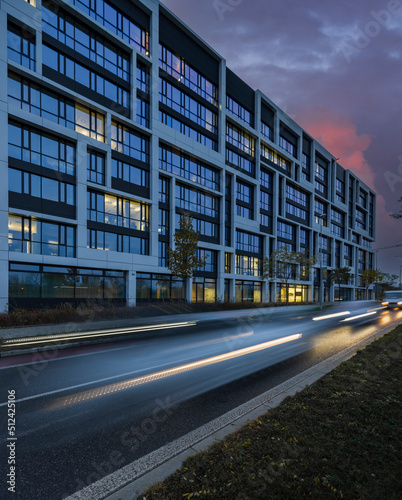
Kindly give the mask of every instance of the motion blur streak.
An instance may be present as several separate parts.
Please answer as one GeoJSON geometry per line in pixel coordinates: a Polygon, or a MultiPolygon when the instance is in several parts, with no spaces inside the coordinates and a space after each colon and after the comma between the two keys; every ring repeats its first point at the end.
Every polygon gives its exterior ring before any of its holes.
{"type": "Polygon", "coordinates": [[[343,312],[342,312],[324,316],[313,318],[313,321],[317,321],[334,318],[339,317],[346,316],[351,314],[351,312],[347,311],[343,312]]]}
{"type": "Polygon", "coordinates": [[[364,314],[359,315],[344,319],[342,322],[346,322],[365,317],[377,314],[377,311],[373,311],[375,312],[371,312],[364,314]]]}
{"type": "Polygon", "coordinates": [[[297,334],[285,337],[220,355],[215,356],[166,370],[133,379],[123,382],[116,383],[79,393],[63,398],[59,398],[47,408],[48,411],[57,410],[63,407],[71,406],[77,404],[103,396],[111,394],[150,382],[188,371],[242,356],[300,339],[303,334],[297,334]]]}
{"type": "Polygon", "coordinates": [[[46,340],[56,340],[54,341],[70,340],[86,338],[94,338],[106,336],[118,335],[128,333],[139,333],[149,331],[160,330],[174,328],[179,328],[193,326],[197,324],[195,320],[194,322],[188,322],[165,324],[150,325],[139,327],[132,327],[115,330],[104,330],[92,332],[86,335],[83,333],[74,333],[66,335],[54,335],[16,339],[5,340],[4,342],[7,346],[14,345],[29,345],[42,342],[46,340]]]}

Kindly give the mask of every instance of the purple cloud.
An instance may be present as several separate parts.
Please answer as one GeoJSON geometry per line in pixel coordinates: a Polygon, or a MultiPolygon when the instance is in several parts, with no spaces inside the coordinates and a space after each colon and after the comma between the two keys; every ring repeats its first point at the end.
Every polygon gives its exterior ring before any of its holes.
{"type": "MultiPolygon", "coordinates": [[[[227,0],[204,2],[193,0],[166,0],[164,4],[227,60],[227,65],[251,86],[263,92],[340,159],[340,163],[364,179],[378,193],[377,248],[402,243],[402,223],[388,217],[391,212],[399,210],[398,200],[402,195],[402,1],[358,0],[352,2],[345,0],[334,2],[286,0],[227,0]],[[332,119],[334,135],[327,133],[332,119]],[[349,151],[352,144],[357,148],[355,156],[349,151]],[[338,126],[344,124],[344,134],[340,133],[338,126]]],[[[379,267],[387,272],[398,274],[402,258],[400,248],[379,253],[379,267]]]]}

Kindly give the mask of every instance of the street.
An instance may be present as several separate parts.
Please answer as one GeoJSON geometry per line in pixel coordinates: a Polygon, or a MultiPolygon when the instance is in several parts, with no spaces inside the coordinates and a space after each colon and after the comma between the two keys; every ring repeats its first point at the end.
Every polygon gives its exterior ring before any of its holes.
{"type": "MultiPolygon", "coordinates": [[[[268,314],[237,320],[234,312],[228,312],[225,320],[196,323],[183,328],[165,331],[155,338],[125,339],[119,342],[62,350],[54,349],[46,352],[0,359],[1,390],[0,409],[6,418],[8,390],[15,390],[16,408],[16,492],[12,498],[35,500],[61,499],[213,419],[387,326],[402,322],[402,310],[384,310],[377,302],[338,304],[328,312],[294,312],[289,308],[275,314],[268,314]]],[[[1,451],[2,464],[6,457],[6,434],[2,432],[1,451]]]]}

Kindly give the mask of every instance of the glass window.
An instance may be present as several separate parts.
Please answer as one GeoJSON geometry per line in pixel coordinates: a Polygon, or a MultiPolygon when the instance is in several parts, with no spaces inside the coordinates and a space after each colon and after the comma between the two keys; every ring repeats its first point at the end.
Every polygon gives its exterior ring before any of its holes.
{"type": "Polygon", "coordinates": [[[252,127],[254,122],[254,118],[252,113],[248,111],[245,107],[240,104],[234,99],[227,95],[226,98],[226,104],[227,110],[235,115],[247,124],[252,127]]]}
{"type": "Polygon", "coordinates": [[[39,273],[33,272],[11,271],[10,269],[9,276],[9,295],[10,299],[19,298],[40,298],[41,294],[41,288],[40,284],[41,282],[41,278],[39,273]]]}
{"type": "Polygon", "coordinates": [[[118,160],[112,159],[112,177],[116,178],[140,187],[149,188],[149,172],[146,170],[118,160]]]}
{"type": "Polygon", "coordinates": [[[227,123],[226,128],[226,141],[230,144],[238,148],[238,149],[251,156],[254,157],[255,153],[255,139],[249,134],[243,130],[231,124],[227,123]]]}
{"type": "Polygon", "coordinates": [[[238,201],[242,201],[246,203],[250,203],[252,204],[254,200],[253,191],[253,187],[240,181],[236,181],[236,196],[238,201]]]}
{"type": "Polygon", "coordinates": [[[144,255],[149,255],[149,242],[147,237],[132,236],[97,230],[88,230],[87,235],[87,247],[100,250],[123,252],[124,253],[130,253],[144,255]]]}
{"type": "Polygon", "coordinates": [[[317,179],[325,183],[328,181],[328,166],[324,166],[317,162],[316,161],[315,168],[315,173],[316,179],[317,179]]]}
{"type": "Polygon", "coordinates": [[[42,197],[48,200],[55,201],[55,202],[59,201],[59,185],[58,181],[51,179],[46,178],[42,178],[42,197]]]}
{"type": "Polygon", "coordinates": [[[262,251],[262,240],[260,236],[251,233],[247,233],[243,231],[236,230],[236,249],[239,251],[244,251],[260,255],[262,251]]]}
{"type": "Polygon", "coordinates": [[[236,274],[248,276],[252,276],[259,277],[261,274],[261,268],[262,262],[260,258],[248,256],[240,255],[236,255],[236,274]]]}
{"type": "Polygon", "coordinates": [[[149,94],[150,90],[150,79],[149,68],[143,64],[142,65],[139,61],[137,64],[136,76],[137,84],[137,88],[145,93],[149,94]]]}
{"type": "Polygon", "coordinates": [[[42,176],[20,171],[9,167],[9,191],[28,195],[50,201],[65,203],[69,205],[75,205],[75,187],[76,186],[42,176]]]}
{"type": "Polygon", "coordinates": [[[273,174],[261,169],[260,174],[260,183],[261,187],[268,188],[266,189],[272,190],[273,184],[273,174]]]}
{"type": "Polygon", "coordinates": [[[169,186],[170,184],[169,179],[160,176],[159,181],[159,202],[162,203],[169,203],[169,186]]]}
{"type": "Polygon", "coordinates": [[[289,174],[290,174],[290,162],[279,155],[276,151],[262,143],[261,144],[261,155],[263,159],[266,159],[283,169],[289,174]]]}
{"type": "Polygon", "coordinates": [[[265,123],[263,122],[261,122],[261,134],[265,137],[272,141],[273,139],[273,128],[265,123]]]}
{"type": "Polygon", "coordinates": [[[297,147],[286,139],[285,137],[281,136],[279,138],[279,144],[280,148],[287,152],[292,156],[297,157],[297,147]]]}
{"type": "Polygon", "coordinates": [[[254,162],[227,148],[226,149],[226,162],[253,176],[255,175],[255,164],[254,162]]]}
{"type": "Polygon", "coordinates": [[[216,273],[217,271],[217,252],[214,250],[198,248],[198,257],[201,259],[205,260],[205,261],[204,265],[198,268],[197,271],[216,273]]]}
{"type": "Polygon", "coordinates": [[[7,55],[9,59],[33,71],[36,71],[36,51],[35,36],[26,26],[24,29],[12,23],[8,23],[7,40],[7,55]]]}
{"type": "Polygon", "coordinates": [[[277,232],[278,230],[278,237],[281,238],[289,240],[294,240],[295,236],[295,226],[281,222],[278,221],[277,232]]]}
{"type": "Polygon", "coordinates": [[[111,144],[112,150],[119,152],[136,159],[148,163],[149,161],[149,140],[143,136],[137,133],[125,126],[115,121],[112,121],[112,133],[111,144]]]}
{"type": "Polygon", "coordinates": [[[23,266],[10,263],[9,284],[9,294],[10,298],[73,299],[105,298],[109,300],[125,298],[125,277],[123,272],[111,270],[107,271],[91,269],[68,268],[56,266],[23,266]]]}
{"type": "Polygon", "coordinates": [[[17,75],[9,74],[8,98],[10,102],[17,105],[21,108],[73,130],[100,141],[104,142],[105,138],[104,115],[92,110],[87,107],[74,102],[28,81],[17,75]]]}
{"type": "MultiPolygon", "coordinates": [[[[130,56],[109,41],[103,38],[96,32],[92,31],[75,19],[60,9],[56,12],[52,12],[46,5],[42,5],[43,17],[43,31],[49,35],[110,72],[116,76],[128,82],[130,81],[130,56]]],[[[50,65],[48,59],[45,64],[50,65]]]]}
{"type": "Polygon", "coordinates": [[[307,220],[308,212],[295,205],[291,203],[287,202],[286,205],[286,214],[294,216],[300,219],[307,220]]]}
{"type": "Polygon", "coordinates": [[[22,193],[23,192],[22,187],[22,180],[23,176],[21,171],[10,168],[9,167],[8,175],[9,191],[10,191],[18,193],[22,193]]]}
{"type": "Polygon", "coordinates": [[[162,111],[160,111],[159,114],[161,123],[162,123],[175,130],[198,142],[203,145],[217,152],[218,145],[217,141],[212,139],[206,135],[191,127],[181,121],[162,111]]]}
{"type": "Polygon", "coordinates": [[[52,223],[29,217],[24,217],[9,215],[9,230],[8,235],[9,251],[13,252],[17,252],[60,256],[75,257],[75,228],[61,224],[52,223]]]}
{"type": "Polygon", "coordinates": [[[103,185],[105,184],[105,155],[102,153],[100,153],[90,150],[87,155],[87,180],[96,183],[103,185]]]}
{"type": "Polygon", "coordinates": [[[204,192],[193,189],[176,183],[176,206],[184,209],[193,212],[211,217],[218,218],[219,216],[219,201],[217,197],[208,194],[204,192]]]}
{"type": "Polygon", "coordinates": [[[260,216],[260,224],[265,227],[270,228],[272,227],[272,217],[266,214],[261,213],[260,216]]]}
{"type": "Polygon", "coordinates": [[[218,115],[210,110],[181,91],[165,80],[161,79],[159,82],[160,86],[159,91],[160,101],[167,106],[214,134],[217,134],[218,115]]]}
{"type": "Polygon", "coordinates": [[[199,184],[212,189],[219,190],[219,172],[215,169],[206,165],[198,160],[187,155],[178,150],[165,146],[159,146],[159,168],[189,180],[192,182],[199,184]]]}
{"type": "Polygon", "coordinates": [[[307,207],[308,205],[308,194],[300,189],[290,185],[286,185],[286,197],[290,200],[295,202],[303,206],[303,207],[307,207]]]}
{"type": "Polygon", "coordinates": [[[265,210],[269,212],[272,212],[272,206],[273,202],[272,195],[262,190],[260,192],[260,209],[265,210]]]}
{"type": "MultiPolygon", "coordinates": [[[[99,74],[94,71],[90,70],[77,62],[58,52],[44,44],[42,49],[43,55],[44,65],[49,67],[68,78],[106,98],[118,104],[124,108],[129,108],[129,92],[121,86],[99,74]]],[[[66,84],[76,91],[75,84],[66,84]]],[[[113,110],[116,112],[119,108],[113,105],[113,110]]]]}
{"type": "Polygon", "coordinates": [[[188,65],[185,60],[175,55],[168,49],[162,45],[159,46],[159,67],[168,73],[180,82],[217,107],[218,103],[218,90],[216,85],[209,81],[198,72],[188,65]]]}
{"type": "MultiPolygon", "coordinates": [[[[198,232],[200,232],[200,240],[204,240],[204,237],[211,238],[215,240],[219,238],[219,224],[200,219],[193,215],[193,229],[198,232]]],[[[176,214],[175,229],[178,230],[180,226],[180,222],[181,214],[176,214]]]]}
{"type": "Polygon", "coordinates": [[[138,97],[137,96],[136,105],[136,120],[138,124],[143,126],[149,128],[150,124],[150,107],[149,102],[145,101],[145,100],[138,97]]]}
{"type": "Polygon", "coordinates": [[[126,15],[104,0],[71,0],[73,4],[100,23],[115,34],[144,54],[149,55],[149,33],[137,23],[133,21],[126,15]]]}
{"type": "Polygon", "coordinates": [[[149,217],[149,205],[131,200],[93,191],[88,191],[88,212],[87,216],[89,220],[95,221],[116,226],[123,227],[139,231],[148,231],[149,217]]]}

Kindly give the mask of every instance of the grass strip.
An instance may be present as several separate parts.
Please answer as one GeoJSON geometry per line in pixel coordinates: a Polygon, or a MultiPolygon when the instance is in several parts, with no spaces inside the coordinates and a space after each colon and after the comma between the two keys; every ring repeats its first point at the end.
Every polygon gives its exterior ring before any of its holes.
{"type": "Polygon", "coordinates": [[[210,447],[208,451],[200,452],[186,459],[181,469],[163,481],[155,484],[139,496],[138,500],[209,498],[222,500],[245,499],[298,499],[302,498],[387,499],[401,499],[402,479],[400,464],[402,417],[401,389],[402,355],[402,324],[394,330],[371,344],[312,385],[294,396],[286,398],[280,405],[210,447]]]}

